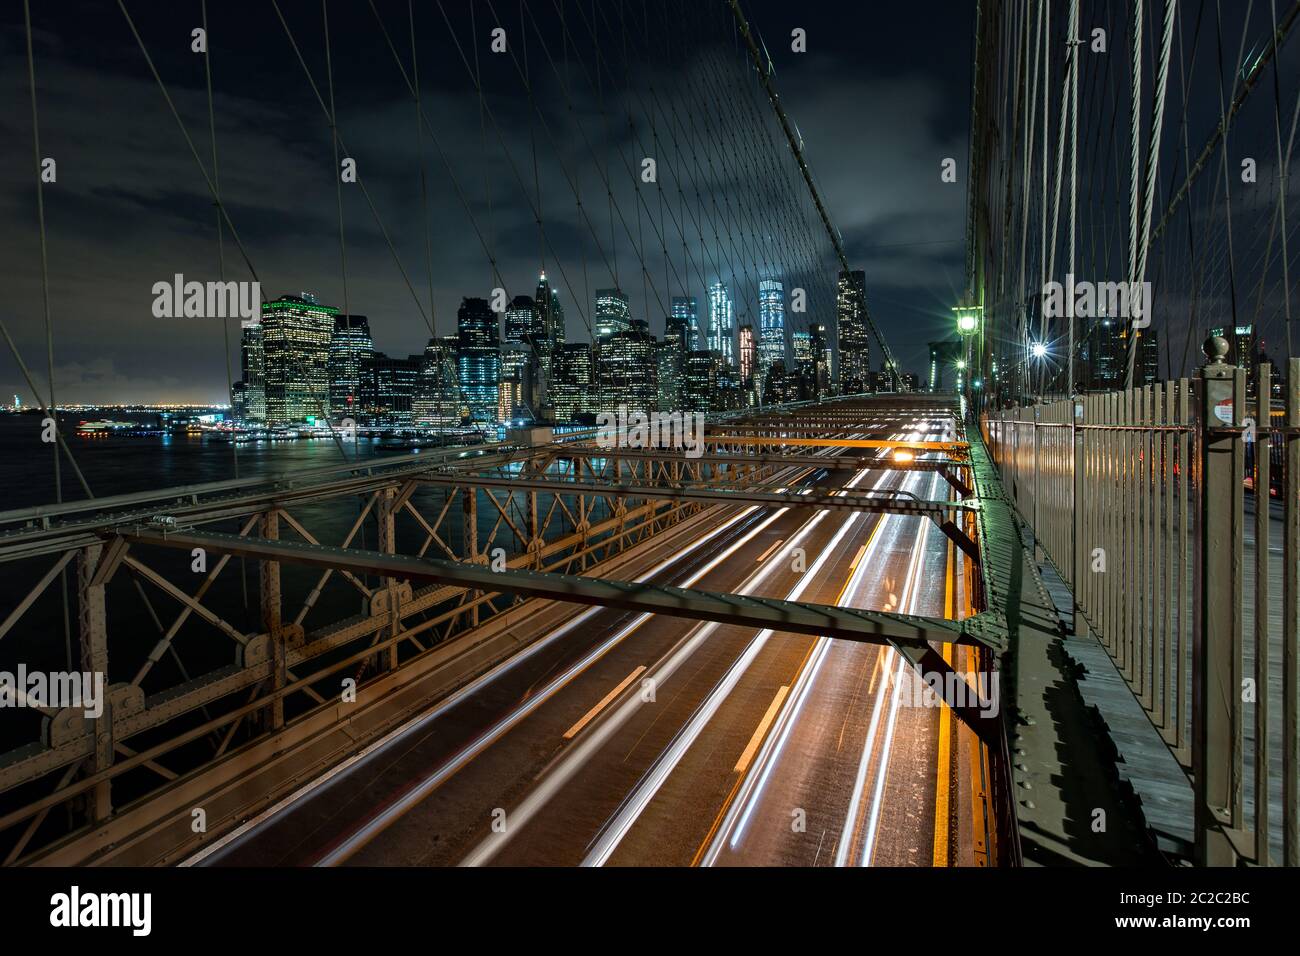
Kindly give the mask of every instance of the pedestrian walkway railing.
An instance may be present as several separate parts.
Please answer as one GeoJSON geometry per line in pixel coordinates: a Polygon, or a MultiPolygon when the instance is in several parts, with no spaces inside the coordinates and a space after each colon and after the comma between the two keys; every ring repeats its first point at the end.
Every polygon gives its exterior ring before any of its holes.
{"type": "Polygon", "coordinates": [[[1257,366],[1249,398],[1247,370],[1225,364],[1227,341],[1212,338],[1205,347],[1210,360],[1195,377],[1044,404],[986,411],[980,418],[984,437],[1018,510],[1033,530],[1040,557],[1050,563],[1072,592],[1075,635],[1095,634],[1191,782],[1195,862],[1212,865],[1300,863],[1300,724],[1297,711],[1300,637],[1300,359],[1290,359],[1284,377],[1265,364],[1257,366]]]}

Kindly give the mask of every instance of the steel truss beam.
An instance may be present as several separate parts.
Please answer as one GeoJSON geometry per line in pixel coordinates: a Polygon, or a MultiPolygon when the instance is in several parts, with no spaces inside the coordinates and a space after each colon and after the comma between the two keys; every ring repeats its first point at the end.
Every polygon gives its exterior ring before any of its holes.
{"type": "MultiPolygon", "coordinates": [[[[856,470],[867,469],[917,471],[933,471],[964,466],[963,462],[942,458],[916,458],[909,462],[899,462],[885,456],[840,454],[830,457],[793,453],[786,454],[759,452],[751,454],[731,454],[707,452],[698,457],[684,460],[691,465],[706,465],[732,467],[743,466],[799,466],[832,470],[856,470]]],[[[665,450],[620,448],[615,451],[585,446],[556,451],[557,460],[577,458],[603,458],[616,454],[620,459],[665,461],[665,450]]],[[[466,473],[479,474],[480,470],[466,473]]]]}
{"type": "Polygon", "coordinates": [[[873,449],[905,449],[920,452],[937,452],[962,455],[968,454],[969,445],[965,442],[919,441],[875,439],[819,438],[727,435],[714,434],[703,436],[705,444],[773,446],[838,447],[873,449]]]}
{"type": "Polygon", "coordinates": [[[803,508],[821,508],[879,513],[926,516],[940,520],[955,511],[973,511],[974,506],[959,502],[933,501],[898,497],[886,492],[876,495],[857,495],[815,490],[806,495],[788,492],[766,492],[736,487],[721,488],[704,486],[676,485],[665,486],[583,482],[533,478],[514,478],[429,476],[420,479],[423,483],[441,487],[469,487],[540,491],[558,495],[591,495],[613,497],[696,501],[713,504],[749,504],[803,508]]]}
{"type": "Polygon", "coordinates": [[[483,565],[285,541],[249,538],[220,533],[187,531],[166,533],[143,527],[120,530],[127,541],[187,550],[199,547],[215,552],[324,568],[346,568],[402,580],[423,581],[553,600],[798,633],[877,644],[890,643],[925,651],[931,642],[966,644],[984,643],[982,638],[968,632],[967,623],[769,598],[759,598],[666,586],[516,569],[493,571],[483,565]]]}

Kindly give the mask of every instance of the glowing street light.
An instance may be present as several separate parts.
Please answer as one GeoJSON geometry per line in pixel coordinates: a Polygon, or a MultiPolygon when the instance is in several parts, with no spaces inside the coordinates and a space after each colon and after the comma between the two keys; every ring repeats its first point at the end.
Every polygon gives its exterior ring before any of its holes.
{"type": "Polygon", "coordinates": [[[977,332],[982,321],[983,310],[981,306],[973,305],[958,305],[951,310],[956,313],[957,329],[959,334],[965,336],[972,335],[977,332]]]}
{"type": "Polygon", "coordinates": [[[1048,348],[1046,344],[1042,342],[1034,342],[1031,346],[1031,353],[1034,358],[1038,359],[1042,359],[1046,357],[1048,353],[1048,348]]]}
{"type": "Polygon", "coordinates": [[[966,364],[965,360],[960,359],[956,361],[956,368],[959,370],[963,370],[966,368],[966,364]]]}

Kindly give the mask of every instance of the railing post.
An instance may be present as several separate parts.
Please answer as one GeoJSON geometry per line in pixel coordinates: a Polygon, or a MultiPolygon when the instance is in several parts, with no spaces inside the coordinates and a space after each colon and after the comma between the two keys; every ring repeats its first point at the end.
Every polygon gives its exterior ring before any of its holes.
{"type": "Polygon", "coordinates": [[[1291,358],[1288,363],[1286,382],[1286,430],[1284,434],[1283,488],[1282,571],[1283,576],[1282,645],[1283,819],[1283,863],[1287,866],[1300,866],[1300,717],[1298,713],[1300,686],[1300,358],[1291,358]]]}
{"type": "Polygon", "coordinates": [[[1198,585],[1199,627],[1193,693],[1193,769],[1195,808],[1195,857],[1199,865],[1228,866],[1238,862],[1231,831],[1240,828],[1242,789],[1241,769],[1242,742],[1242,548],[1243,500],[1240,426],[1244,396],[1238,394],[1238,369],[1223,362],[1229,347],[1222,337],[1211,337],[1204,347],[1209,362],[1201,371],[1200,408],[1202,485],[1199,503],[1199,566],[1198,585]]]}
{"type": "MultiPolygon", "coordinates": [[[[282,626],[281,581],[281,570],[279,561],[259,561],[260,594],[262,626],[268,637],[268,655],[271,665],[271,688],[274,693],[282,690],[287,683],[284,637],[282,626]]],[[[259,532],[262,538],[271,541],[279,538],[279,512],[272,506],[261,518],[259,532]]],[[[279,730],[284,724],[284,696],[276,696],[271,702],[268,715],[271,730],[279,730]]]]}
{"type": "MultiPolygon", "coordinates": [[[[113,763],[115,746],[113,736],[111,705],[108,692],[107,629],[105,598],[105,583],[98,573],[104,550],[104,545],[94,544],[80,550],[77,557],[77,573],[81,669],[94,677],[99,676],[104,689],[101,715],[96,718],[85,718],[94,740],[94,750],[87,767],[88,772],[95,773],[107,770],[113,763]]],[[[92,823],[99,823],[107,819],[112,811],[110,780],[97,783],[87,795],[89,817],[92,823]]]]}
{"type": "MultiPolygon", "coordinates": [[[[478,563],[477,488],[469,487],[464,490],[462,498],[462,537],[463,543],[462,560],[471,563],[478,563]]],[[[479,607],[476,603],[470,611],[470,626],[477,626],[479,622],[479,607]]],[[[471,591],[468,596],[470,601],[475,601],[483,592],[471,591]]]]}
{"type": "Polygon", "coordinates": [[[1270,668],[1269,627],[1269,563],[1271,513],[1271,363],[1259,363],[1256,372],[1256,393],[1253,490],[1254,494],[1254,662],[1255,702],[1254,788],[1255,808],[1253,827],[1255,838],[1255,863],[1267,866],[1270,862],[1269,841],[1270,832],[1269,675],[1270,668]]]}
{"type": "Polygon", "coordinates": [[[1040,438],[1039,419],[1042,405],[1037,404],[1033,405],[1032,434],[1032,493],[1033,497],[1032,510],[1033,537],[1034,541],[1034,560],[1036,564],[1042,561],[1042,549],[1040,545],[1041,530],[1039,501],[1040,497],[1039,472],[1040,446],[1040,438]]]}
{"type": "Polygon", "coordinates": [[[1073,596],[1073,635],[1085,636],[1087,632],[1081,597],[1087,577],[1088,559],[1086,522],[1092,509],[1086,479],[1085,440],[1086,432],[1082,427],[1085,423],[1085,403],[1083,397],[1075,397],[1071,430],[1073,453],[1073,486],[1071,528],[1071,576],[1070,589],[1073,596]]]}
{"type": "MultiPolygon", "coordinates": [[[[395,525],[395,505],[398,498],[398,489],[392,485],[380,490],[378,501],[378,550],[386,554],[396,554],[395,525]]],[[[400,628],[400,597],[396,579],[386,575],[384,582],[389,623],[387,634],[388,638],[395,638],[400,628]]],[[[377,662],[381,668],[396,669],[398,662],[398,645],[393,641],[377,662]]]]}

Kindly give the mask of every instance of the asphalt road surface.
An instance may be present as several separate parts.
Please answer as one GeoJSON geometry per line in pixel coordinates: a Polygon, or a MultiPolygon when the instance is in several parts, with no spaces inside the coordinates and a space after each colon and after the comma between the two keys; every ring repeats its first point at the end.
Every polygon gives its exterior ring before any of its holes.
{"type": "MultiPolygon", "coordinates": [[[[523,651],[434,708],[427,719],[200,861],[212,865],[965,865],[980,863],[978,751],[947,707],[928,700],[905,662],[887,647],[605,609],[549,604],[524,625],[537,637],[523,651]]],[[[694,520],[686,536],[650,549],[629,575],[659,583],[932,616],[965,614],[960,554],[929,519],[810,508],[727,507],[694,520]]],[[[789,477],[790,487],[898,488],[925,498],[949,498],[948,484],[934,472],[818,470],[789,477]]],[[[943,434],[899,433],[896,437],[941,438],[943,434]]]]}

